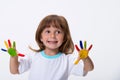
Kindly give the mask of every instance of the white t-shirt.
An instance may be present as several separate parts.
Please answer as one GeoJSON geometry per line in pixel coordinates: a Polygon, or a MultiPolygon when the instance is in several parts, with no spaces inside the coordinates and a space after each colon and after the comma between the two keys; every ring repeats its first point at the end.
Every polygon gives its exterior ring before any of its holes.
{"type": "Polygon", "coordinates": [[[36,54],[31,58],[27,59],[23,59],[19,61],[20,63],[19,68],[19,72],[20,74],[30,69],[29,80],[68,80],[69,75],[72,74],[82,76],[83,74],[83,68],[84,66],[82,60],[76,65],[74,65],[74,60],[77,58],[72,54],[66,55],[62,53],[59,52],[59,53],[53,56],[49,56],[44,53],[44,51],[42,51],[38,53],[34,53],[36,54]]]}

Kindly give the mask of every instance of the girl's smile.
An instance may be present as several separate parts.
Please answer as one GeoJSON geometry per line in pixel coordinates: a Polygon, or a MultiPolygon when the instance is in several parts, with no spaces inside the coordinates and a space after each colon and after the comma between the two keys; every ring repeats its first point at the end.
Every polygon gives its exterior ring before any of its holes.
{"type": "Polygon", "coordinates": [[[48,41],[49,44],[55,44],[59,41],[48,41]]]}

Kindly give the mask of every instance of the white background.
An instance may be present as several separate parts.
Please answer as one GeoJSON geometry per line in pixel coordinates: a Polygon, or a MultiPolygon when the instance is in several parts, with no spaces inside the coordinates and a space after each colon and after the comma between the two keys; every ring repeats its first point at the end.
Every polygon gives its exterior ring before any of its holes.
{"type": "MultiPolygon", "coordinates": [[[[67,20],[69,24],[71,33],[74,43],[78,44],[80,39],[81,40],[87,40],[88,45],[93,44],[93,47],[89,54],[93,61],[95,66],[94,70],[91,72],[85,77],[79,77],[71,75],[68,80],[120,80],[120,63],[119,59],[120,53],[120,37],[119,39],[120,31],[120,0],[0,0],[0,46],[1,48],[5,48],[4,44],[4,40],[11,39],[11,40],[15,40],[17,44],[17,49],[22,53],[23,53],[27,54],[28,50],[28,45],[32,45],[34,48],[36,44],[34,39],[35,33],[35,32],[40,21],[44,17],[49,14],[54,14],[63,15],[67,20]]],[[[0,51],[0,79],[5,80],[27,80],[29,72],[27,72],[21,75],[14,75],[10,74],[9,69],[9,56],[7,53],[0,51]]]]}

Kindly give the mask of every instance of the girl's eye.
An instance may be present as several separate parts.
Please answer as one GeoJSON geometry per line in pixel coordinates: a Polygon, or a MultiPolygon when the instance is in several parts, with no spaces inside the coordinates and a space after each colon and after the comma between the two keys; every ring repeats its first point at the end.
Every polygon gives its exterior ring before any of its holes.
{"type": "Polygon", "coordinates": [[[47,29],[46,33],[50,33],[49,29],[48,31],[47,29]]]}
{"type": "Polygon", "coordinates": [[[60,31],[56,31],[56,34],[60,34],[62,32],[60,31]]]}

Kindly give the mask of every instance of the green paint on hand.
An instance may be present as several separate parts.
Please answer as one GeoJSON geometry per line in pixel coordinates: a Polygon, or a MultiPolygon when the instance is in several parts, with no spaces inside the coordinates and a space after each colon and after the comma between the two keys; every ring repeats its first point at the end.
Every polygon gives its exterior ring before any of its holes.
{"type": "Polygon", "coordinates": [[[8,52],[11,56],[17,56],[17,53],[15,49],[14,48],[10,48],[9,47],[8,52]]]}

